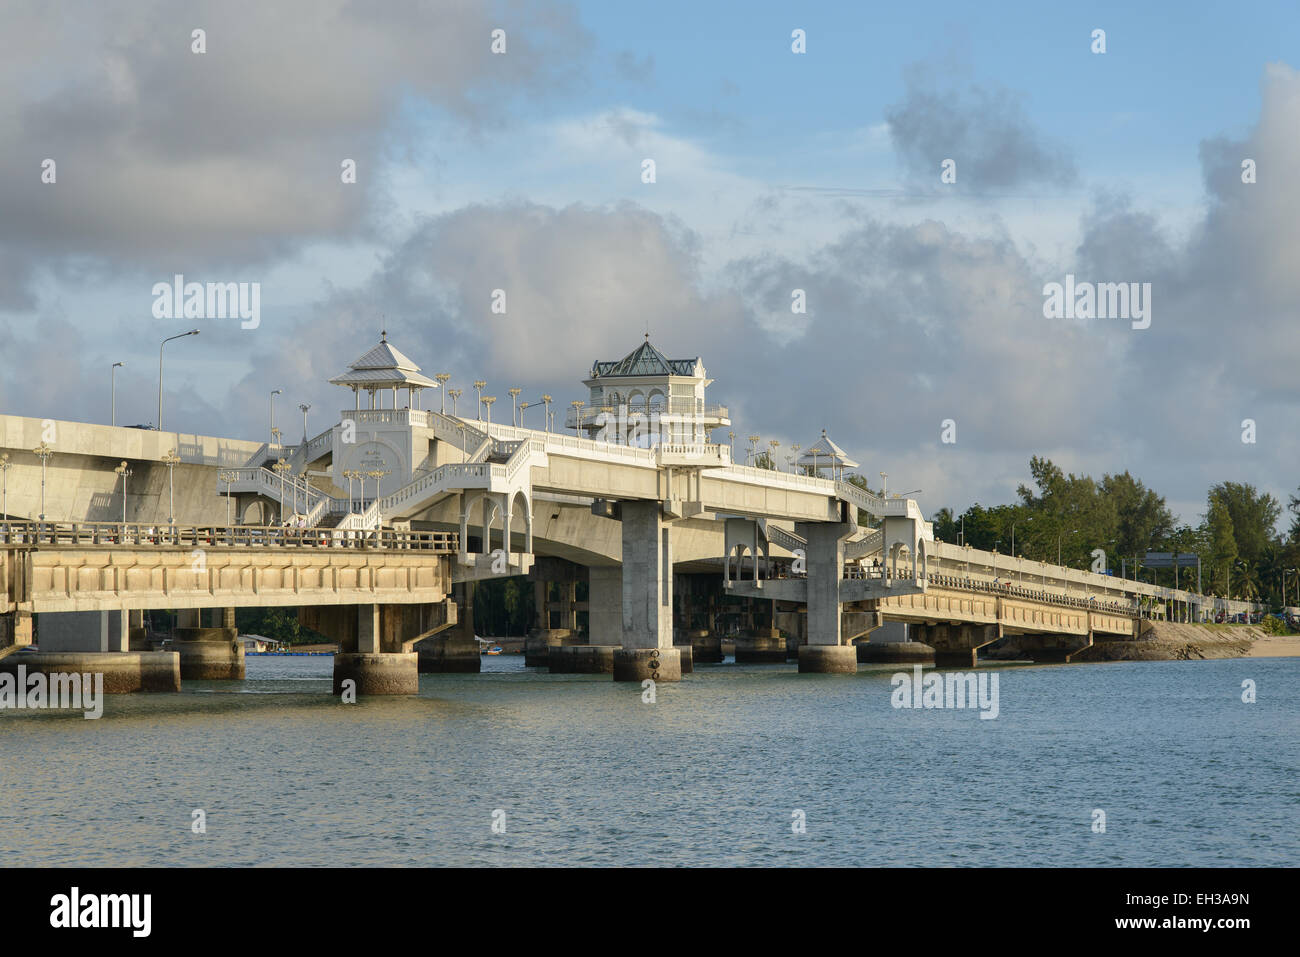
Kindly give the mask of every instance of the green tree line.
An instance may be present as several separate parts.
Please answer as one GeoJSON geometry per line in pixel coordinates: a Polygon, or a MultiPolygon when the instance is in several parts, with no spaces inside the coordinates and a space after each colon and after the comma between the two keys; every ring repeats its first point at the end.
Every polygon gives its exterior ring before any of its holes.
{"type": "Polygon", "coordinates": [[[1163,497],[1127,472],[1096,478],[1065,473],[1049,459],[1034,456],[1029,464],[1033,485],[1019,485],[1017,503],[985,507],[976,502],[960,514],[943,507],[932,517],[936,539],[1004,553],[1014,553],[1033,559],[1082,568],[1093,568],[1096,550],[1102,550],[1109,572],[1167,586],[1196,587],[1196,568],[1150,568],[1143,565],[1147,551],[1192,553],[1200,556],[1202,589],[1208,593],[1281,605],[1283,577],[1285,573],[1288,605],[1300,605],[1300,496],[1291,495],[1287,508],[1292,518],[1286,534],[1275,532],[1284,510],[1277,498],[1246,483],[1222,482],[1207,490],[1206,509],[1198,525],[1179,523],[1163,497]]]}

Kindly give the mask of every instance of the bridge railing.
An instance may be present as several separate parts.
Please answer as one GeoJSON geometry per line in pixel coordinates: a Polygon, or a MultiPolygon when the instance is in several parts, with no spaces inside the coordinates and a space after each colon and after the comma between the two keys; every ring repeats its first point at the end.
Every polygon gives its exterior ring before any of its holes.
{"type": "Polygon", "coordinates": [[[1104,601],[1091,597],[1072,596],[1044,589],[1038,589],[1008,582],[992,581],[931,572],[928,576],[918,576],[934,586],[981,592],[1006,597],[1014,597],[1056,605],[1108,612],[1134,617],[1138,615],[1139,610],[1137,602],[1122,602],[1104,601]]]}
{"type": "Polygon", "coordinates": [[[390,550],[422,550],[448,554],[458,551],[458,532],[381,529],[352,530],[329,527],[237,526],[179,526],[109,523],[0,522],[0,545],[36,547],[143,547],[192,548],[333,547],[390,550]]]}

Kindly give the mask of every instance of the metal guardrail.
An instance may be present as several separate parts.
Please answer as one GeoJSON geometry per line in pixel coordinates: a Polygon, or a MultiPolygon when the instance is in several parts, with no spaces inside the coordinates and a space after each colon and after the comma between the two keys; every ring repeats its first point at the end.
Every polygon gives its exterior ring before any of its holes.
{"type": "Polygon", "coordinates": [[[336,547],[378,550],[419,550],[448,554],[458,551],[459,535],[455,532],[385,529],[351,530],[325,527],[301,528],[274,526],[166,526],[139,524],[102,523],[0,522],[0,545],[36,547],[65,547],[254,548],[273,547],[277,548],[336,547]]]}

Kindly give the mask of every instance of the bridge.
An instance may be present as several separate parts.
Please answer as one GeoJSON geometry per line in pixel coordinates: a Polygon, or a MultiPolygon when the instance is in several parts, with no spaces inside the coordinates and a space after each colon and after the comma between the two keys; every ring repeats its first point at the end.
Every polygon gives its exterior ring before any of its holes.
{"type": "Polygon", "coordinates": [[[713,433],[730,425],[727,408],[704,401],[708,377],[701,359],[670,360],[646,341],[621,360],[593,363],[586,400],[572,401],[567,433],[553,430],[552,400],[513,405],[511,425],[490,422],[494,397],[481,397],[473,417],[457,415],[458,390],[443,390],[439,410],[419,408],[425,392],[441,387],[384,337],[330,382],[351,389],[354,402],[331,427],[295,445],[220,438],[0,415],[5,501],[0,530],[0,657],[31,643],[35,615],[41,654],[160,655],[137,647],[141,610],[181,609],[176,645],[181,677],[242,677],[232,626],[235,607],[296,606],[306,624],[337,639],[336,688],[351,677],[367,693],[410,693],[419,670],[478,670],[471,603],[475,582],[499,576],[529,576],[539,608],[529,660],[553,669],[611,672],[616,680],[675,680],[694,660],[721,657],[716,610],[721,601],[746,607],[746,653],[786,660],[784,631],[797,637],[800,672],[855,672],[861,645],[888,622],[907,622],[914,638],[934,648],[936,660],[974,666],[978,649],[1008,634],[1035,637],[1048,660],[1065,660],[1093,642],[1134,636],[1144,603],[1180,620],[1201,620],[1227,604],[1201,595],[938,542],[915,499],[870,492],[843,477],[853,464],[823,432],[790,472],[734,462],[732,442],[713,442],[713,433]],[[543,404],[541,429],[522,425],[528,409],[543,404]],[[574,600],[578,580],[589,585],[585,610],[574,600]],[[205,629],[199,621],[204,607],[219,615],[205,629]],[[589,627],[579,635],[577,613],[584,610],[589,627]]]}

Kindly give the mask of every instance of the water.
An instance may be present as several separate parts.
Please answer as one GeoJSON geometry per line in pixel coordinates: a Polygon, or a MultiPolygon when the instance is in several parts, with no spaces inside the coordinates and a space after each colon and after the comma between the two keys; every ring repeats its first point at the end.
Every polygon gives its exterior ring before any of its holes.
{"type": "Polygon", "coordinates": [[[8,865],[1102,865],[1292,865],[1299,864],[1300,660],[1271,659],[998,667],[1001,714],[981,721],[977,711],[895,710],[890,703],[892,666],[861,671],[856,677],[796,675],[793,666],[704,665],[679,685],[659,685],[657,704],[642,704],[640,688],[595,676],[550,676],[506,656],[485,659],[483,675],[421,675],[418,698],[371,698],[346,706],[329,696],[331,658],[249,658],[243,685],[189,682],[182,694],[113,696],[98,722],[67,713],[0,712],[0,858],[8,865]],[[1258,685],[1258,703],[1241,703],[1241,683],[1249,677],[1258,685]],[[207,834],[190,833],[195,808],[206,811],[207,834]],[[806,812],[806,834],[792,833],[793,810],[806,812]],[[1106,833],[1092,833],[1093,809],[1106,812],[1106,833]],[[505,811],[505,834],[491,830],[496,809],[505,811]]]}

